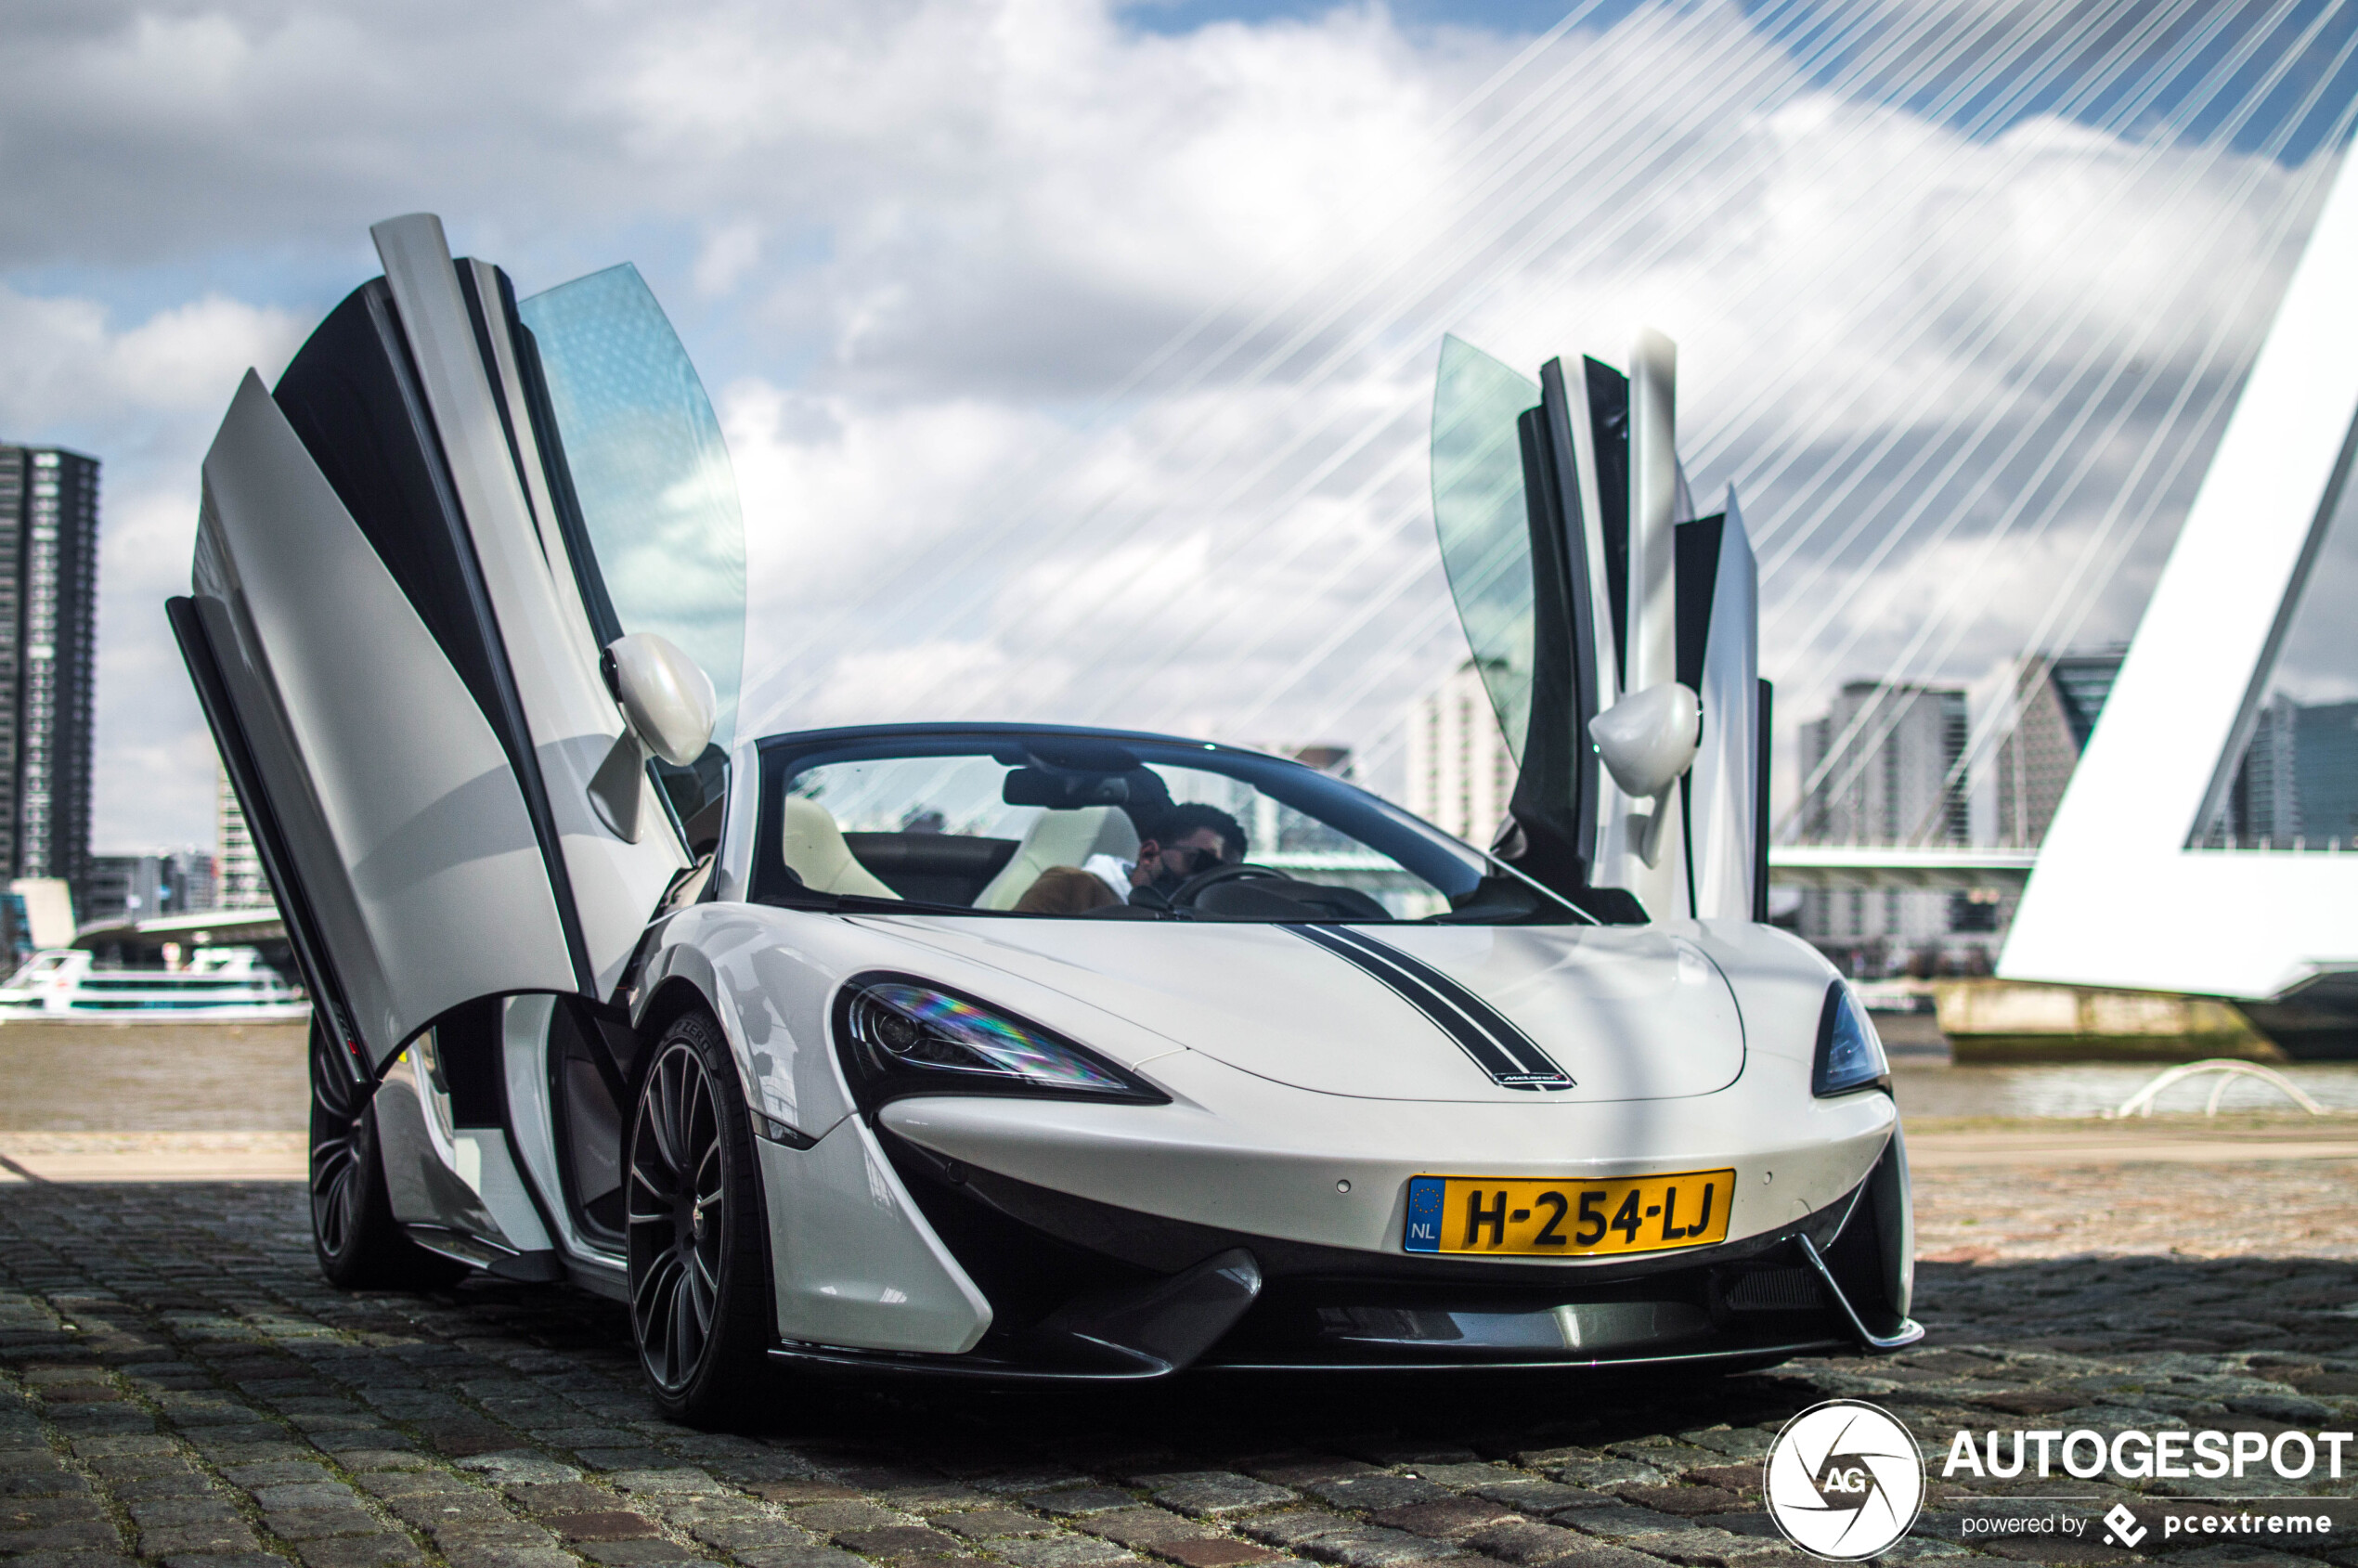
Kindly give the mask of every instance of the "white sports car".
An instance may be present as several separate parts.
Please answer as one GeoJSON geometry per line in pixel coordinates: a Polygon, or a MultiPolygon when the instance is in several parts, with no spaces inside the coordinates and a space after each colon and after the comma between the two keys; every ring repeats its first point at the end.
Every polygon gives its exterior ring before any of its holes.
{"type": "Polygon", "coordinates": [[[1909,1177],[1881,1047],[1847,988],[1814,951],[1762,921],[1766,693],[1755,676],[1752,558],[1734,511],[1693,522],[1672,450],[1670,345],[1641,339],[1632,377],[1589,360],[1531,382],[1451,340],[1436,399],[1434,499],[1452,589],[1521,766],[1500,845],[1479,851],[1315,768],[1224,745],[1147,734],[979,723],[863,727],[732,740],[745,614],[742,524],[719,426],[677,339],[635,270],[620,266],[520,301],[499,268],[449,256],[438,221],[416,214],[374,229],[384,268],[323,321],[273,389],[248,374],[206,459],[193,593],[169,611],[315,998],[312,1211],[321,1267],[338,1284],[425,1282],[472,1268],[627,1299],[648,1380],[667,1412],[707,1420],[732,1407],[762,1366],[1010,1379],[1152,1379],[1184,1369],[1763,1365],[1804,1351],[1911,1342],[1909,1177]]]}

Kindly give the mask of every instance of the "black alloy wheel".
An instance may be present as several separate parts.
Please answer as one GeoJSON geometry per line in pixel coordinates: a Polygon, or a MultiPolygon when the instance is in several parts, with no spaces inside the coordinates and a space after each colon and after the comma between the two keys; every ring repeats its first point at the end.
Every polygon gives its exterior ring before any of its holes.
{"type": "Polygon", "coordinates": [[[310,1202],[316,1256],[325,1277],[337,1287],[429,1289],[450,1284],[466,1272],[464,1267],[408,1241],[393,1214],[380,1155],[373,1105],[373,1085],[363,1082],[347,1064],[347,1054],[316,1017],[310,1030],[310,1202]]]}
{"type": "Polygon", "coordinates": [[[636,1098],[628,1144],[628,1263],[632,1322],[643,1372],[658,1406],[672,1419],[704,1424],[735,1414],[758,1385],[771,1334],[767,1251],[750,1122],[720,1031],[706,1017],[693,1013],[671,1023],[658,1042],[636,1098]]]}

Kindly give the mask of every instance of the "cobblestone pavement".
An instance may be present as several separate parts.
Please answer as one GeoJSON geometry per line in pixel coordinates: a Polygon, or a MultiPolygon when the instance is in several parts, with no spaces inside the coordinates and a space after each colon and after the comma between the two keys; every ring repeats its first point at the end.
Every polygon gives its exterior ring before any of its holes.
{"type": "MultiPolygon", "coordinates": [[[[1954,1429],[2215,1427],[2260,1432],[2358,1425],[2358,1275],[2349,1162],[2121,1166],[2026,1181],[2018,1171],[1948,1171],[1919,1184],[1927,1255],[1919,1282],[1927,1342],[1895,1358],[1816,1360],[1724,1380],[1618,1383],[1554,1376],[1351,1382],[1207,1379],[1148,1391],[1053,1393],[782,1383],[766,1424],[744,1433],[700,1433],[657,1421],[641,1393],[618,1308],[566,1289],[473,1285],[440,1297],[338,1293],[312,1266],[301,1188],[285,1185],[15,1186],[0,1195],[0,1551],[14,1568],[569,1568],[708,1562],[768,1568],[1091,1568],[1154,1560],[1185,1568],[1309,1562],[1348,1568],[1772,1568],[1799,1562],[1759,1512],[1760,1457],[1783,1419],[1831,1394],[1873,1398],[1907,1420],[1937,1461],[1954,1429]]],[[[2358,1564],[2352,1482],[2150,1483],[2172,1495],[2314,1493],[2337,1527],[2286,1557],[2276,1543],[2144,1537],[2187,1565],[2358,1564]]],[[[1963,1522],[2023,1494],[2076,1495],[2083,1521],[2113,1500],[2090,1483],[1945,1484],[1935,1463],[1930,1504],[1891,1560],[1967,1556],[1963,1522]]],[[[2085,1535],[1976,1542],[2000,1557],[2072,1564],[2135,1561],[2085,1535]]],[[[2156,1526],[2161,1490],[2129,1499],[2156,1526]]]]}

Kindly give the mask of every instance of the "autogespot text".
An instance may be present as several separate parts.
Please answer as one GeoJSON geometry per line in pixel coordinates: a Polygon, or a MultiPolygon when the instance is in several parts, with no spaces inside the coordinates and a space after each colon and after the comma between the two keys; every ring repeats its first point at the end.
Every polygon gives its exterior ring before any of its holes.
{"type": "Polygon", "coordinates": [[[2125,1480],[2163,1479],[2211,1480],[2246,1477],[2248,1469],[2262,1465],[2282,1480],[2342,1479],[2345,1450],[2354,1440],[2352,1432],[2285,1432],[2271,1435],[2254,1432],[2123,1430],[2110,1434],[2084,1430],[1988,1432],[1984,1442],[1967,1431],[1957,1431],[1941,1474],[2009,1479],[2029,1473],[2044,1479],[2059,1469],[2073,1478],[2091,1481],[2108,1474],[2125,1480]]]}

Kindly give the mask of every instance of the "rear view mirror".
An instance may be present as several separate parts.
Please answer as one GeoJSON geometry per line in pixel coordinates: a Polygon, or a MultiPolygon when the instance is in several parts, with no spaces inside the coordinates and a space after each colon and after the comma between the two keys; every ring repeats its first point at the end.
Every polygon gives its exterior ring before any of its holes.
{"type": "Polygon", "coordinates": [[[682,769],[695,763],[709,744],[717,722],[718,706],[714,684],[691,657],[667,640],[652,633],[631,633],[617,639],[604,649],[600,667],[625,720],[625,730],[590,780],[587,792],[601,819],[624,841],[637,843],[642,835],[641,813],[649,755],[682,769]]]}
{"type": "Polygon", "coordinates": [[[689,655],[659,634],[628,633],[606,647],[601,667],[632,732],[652,754],[675,766],[684,767],[693,763],[709,743],[718,719],[715,685],[689,655]]]}
{"type": "Polygon", "coordinates": [[[1046,768],[1020,767],[1007,772],[1003,787],[1003,799],[1007,805],[1043,807],[1053,810],[1071,810],[1084,807],[1126,804],[1131,795],[1128,780],[1118,776],[1062,771],[1046,768]]]}
{"type": "Polygon", "coordinates": [[[1667,814],[1669,791],[1692,764],[1701,745],[1701,713],[1698,694],[1682,683],[1664,682],[1627,696],[1589,721],[1589,731],[1600,758],[1615,784],[1627,795],[1653,799],[1652,816],[1645,822],[1640,855],[1649,867],[1656,862],[1667,814]]]}

